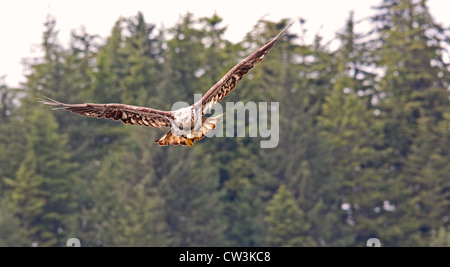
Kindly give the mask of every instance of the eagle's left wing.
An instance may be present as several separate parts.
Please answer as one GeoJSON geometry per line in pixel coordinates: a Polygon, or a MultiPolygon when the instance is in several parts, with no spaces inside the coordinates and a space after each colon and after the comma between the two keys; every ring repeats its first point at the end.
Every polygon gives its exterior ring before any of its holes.
{"type": "Polygon", "coordinates": [[[220,101],[230,92],[235,88],[238,81],[241,80],[244,75],[248,73],[248,71],[254,67],[254,65],[263,60],[264,57],[269,51],[273,46],[275,42],[279,40],[294,22],[292,21],[276,36],[270,40],[264,45],[250,55],[235,66],[223,77],[213,86],[209,89],[205,95],[199,101],[194,104],[196,108],[200,108],[200,104],[202,107],[202,115],[205,115],[216,103],[220,101]]]}

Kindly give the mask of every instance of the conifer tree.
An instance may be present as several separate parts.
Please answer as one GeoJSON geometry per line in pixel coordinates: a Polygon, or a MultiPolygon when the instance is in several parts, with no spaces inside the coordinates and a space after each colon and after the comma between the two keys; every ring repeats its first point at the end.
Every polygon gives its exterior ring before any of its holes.
{"type": "Polygon", "coordinates": [[[3,151],[0,154],[0,198],[4,196],[8,189],[7,185],[5,183],[5,178],[13,178],[25,156],[26,145],[23,141],[26,137],[26,133],[23,129],[24,125],[17,111],[18,107],[14,103],[19,100],[18,96],[22,91],[22,90],[11,88],[3,84],[0,87],[0,151],[3,151]]]}
{"type": "Polygon", "coordinates": [[[339,221],[332,235],[335,243],[340,238],[348,241],[348,245],[362,244],[373,234],[368,230],[375,215],[373,209],[383,201],[382,192],[371,193],[375,191],[381,191],[383,183],[383,156],[385,152],[381,149],[383,140],[382,122],[376,114],[376,110],[367,99],[366,92],[373,92],[373,79],[374,75],[364,71],[364,64],[367,64],[367,60],[364,56],[364,47],[359,34],[355,33],[353,14],[351,13],[344,30],[337,35],[342,46],[334,53],[338,69],[332,91],[326,96],[319,119],[321,126],[321,134],[326,141],[330,160],[330,169],[327,192],[329,197],[325,199],[330,208],[335,206],[334,210],[327,210],[338,215],[339,221]]]}
{"type": "Polygon", "coordinates": [[[126,67],[127,73],[120,82],[124,90],[122,94],[121,101],[125,103],[143,106],[159,104],[157,101],[153,101],[157,83],[160,80],[157,60],[160,56],[160,51],[158,46],[157,37],[154,33],[155,25],[146,23],[143,14],[139,12],[136,16],[126,20],[127,30],[128,36],[125,40],[125,44],[123,52],[126,56],[126,67]]]}
{"type": "Polygon", "coordinates": [[[169,246],[170,238],[162,207],[163,203],[156,191],[154,173],[144,164],[148,163],[143,160],[139,160],[140,150],[129,144],[129,148],[119,148],[111,151],[104,161],[98,175],[92,183],[92,187],[87,190],[92,199],[92,207],[83,214],[85,228],[89,230],[85,233],[86,244],[90,246],[169,246]]]}
{"type": "Polygon", "coordinates": [[[437,230],[433,230],[431,234],[430,246],[435,247],[449,247],[450,245],[450,233],[447,228],[443,227],[439,227],[439,229],[437,230]]]}
{"type": "Polygon", "coordinates": [[[443,57],[446,40],[444,29],[434,21],[429,12],[426,1],[400,0],[384,0],[378,8],[378,13],[373,19],[377,26],[378,42],[374,55],[378,65],[386,70],[379,84],[381,89],[380,100],[381,117],[385,120],[384,130],[385,134],[385,145],[391,149],[391,154],[388,159],[389,169],[390,198],[385,200],[397,207],[396,211],[382,223],[388,227],[381,230],[392,245],[426,245],[431,229],[436,229],[444,223],[445,210],[449,208],[447,192],[449,185],[447,179],[443,178],[448,160],[448,153],[442,146],[448,145],[448,132],[443,130],[448,123],[448,69],[443,57]]]}
{"type": "Polygon", "coordinates": [[[311,225],[306,221],[304,212],[298,207],[292,193],[282,184],[267,207],[268,214],[266,218],[266,221],[268,229],[266,240],[267,245],[272,246],[315,246],[316,244],[308,234],[311,227],[311,225]]]}
{"type": "Polygon", "coordinates": [[[26,240],[25,230],[21,227],[19,218],[15,214],[15,208],[11,204],[7,197],[2,197],[0,200],[0,247],[14,247],[25,246],[27,245],[26,240]]]}
{"type": "Polygon", "coordinates": [[[35,108],[26,121],[29,128],[27,139],[27,147],[25,159],[20,166],[14,179],[7,179],[8,184],[11,188],[10,195],[12,203],[17,209],[16,215],[21,221],[21,226],[25,229],[29,245],[34,244],[42,246],[60,246],[64,244],[68,235],[77,232],[76,219],[76,211],[77,207],[76,196],[77,181],[76,177],[75,166],[71,161],[71,156],[67,144],[67,137],[58,133],[58,126],[49,110],[35,108]]]}
{"type": "Polygon", "coordinates": [[[167,56],[167,62],[170,73],[169,80],[167,85],[166,100],[172,104],[178,101],[184,101],[190,104],[194,103],[194,94],[204,94],[205,88],[209,88],[210,84],[206,83],[202,76],[205,71],[204,67],[206,59],[204,48],[202,41],[204,33],[194,28],[196,21],[192,13],[188,13],[181,17],[180,22],[168,31],[174,36],[166,42],[168,47],[167,56]]]}

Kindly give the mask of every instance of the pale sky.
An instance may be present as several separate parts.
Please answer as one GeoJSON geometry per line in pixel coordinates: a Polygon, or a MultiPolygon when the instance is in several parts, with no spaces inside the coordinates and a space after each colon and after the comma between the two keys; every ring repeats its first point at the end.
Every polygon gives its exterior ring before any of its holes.
{"type": "MultiPolygon", "coordinates": [[[[41,42],[44,24],[47,14],[53,15],[56,19],[60,42],[64,45],[68,44],[71,30],[84,26],[89,34],[97,34],[104,38],[108,36],[115,22],[120,16],[127,17],[136,15],[138,11],[142,12],[147,22],[168,28],[174,25],[180,17],[189,11],[197,17],[212,16],[215,12],[224,19],[223,24],[229,27],[224,37],[233,42],[237,42],[243,39],[261,17],[274,21],[284,18],[290,18],[297,19],[302,16],[307,21],[304,28],[308,30],[307,43],[319,31],[325,40],[331,40],[336,32],[343,27],[350,11],[354,10],[356,20],[372,15],[371,7],[379,4],[381,0],[233,0],[224,0],[220,1],[206,0],[161,0],[157,1],[147,0],[36,0],[1,1],[0,7],[0,77],[6,75],[5,82],[11,86],[15,86],[24,81],[23,75],[22,58],[40,56],[38,47],[41,42]]],[[[450,0],[429,0],[428,4],[431,12],[437,22],[446,27],[450,27],[450,0]]],[[[297,22],[289,31],[300,32],[300,27],[297,22]]]]}

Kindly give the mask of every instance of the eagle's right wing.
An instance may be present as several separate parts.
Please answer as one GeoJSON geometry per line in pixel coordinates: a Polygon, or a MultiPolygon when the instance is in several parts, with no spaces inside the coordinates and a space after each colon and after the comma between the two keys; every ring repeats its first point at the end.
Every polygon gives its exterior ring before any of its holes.
{"type": "Polygon", "coordinates": [[[169,111],[164,111],[143,107],[121,104],[95,104],[91,103],[77,104],[66,104],[49,98],[38,100],[44,104],[55,106],[58,107],[54,109],[64,109],[82,115],[98,118],[103,118],[116,120],[120,120],[124,123],[133,125],[136,124],[155,127],[156,128],[170,127],[174,117],[173,113],[169,111]]]}

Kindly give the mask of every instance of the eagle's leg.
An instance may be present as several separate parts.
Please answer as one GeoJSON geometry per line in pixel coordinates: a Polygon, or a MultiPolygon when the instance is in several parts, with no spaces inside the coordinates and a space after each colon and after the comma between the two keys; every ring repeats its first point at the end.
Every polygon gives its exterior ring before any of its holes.
{"type": "Polygon", "coordinates": [[[216,124],[220,121],[223,114],[215,117],[203,118],[202,121],[202,125],[200,131],[192,132],[189,138],[183,135],[175,135],[172,130],[169,131],[164,135],[157,140],[155,142],[162,146],[166,146],[172,144],[172,145],[193,146],[194,142],[202,139],[213,130],[216,128],[216,124]]]}

